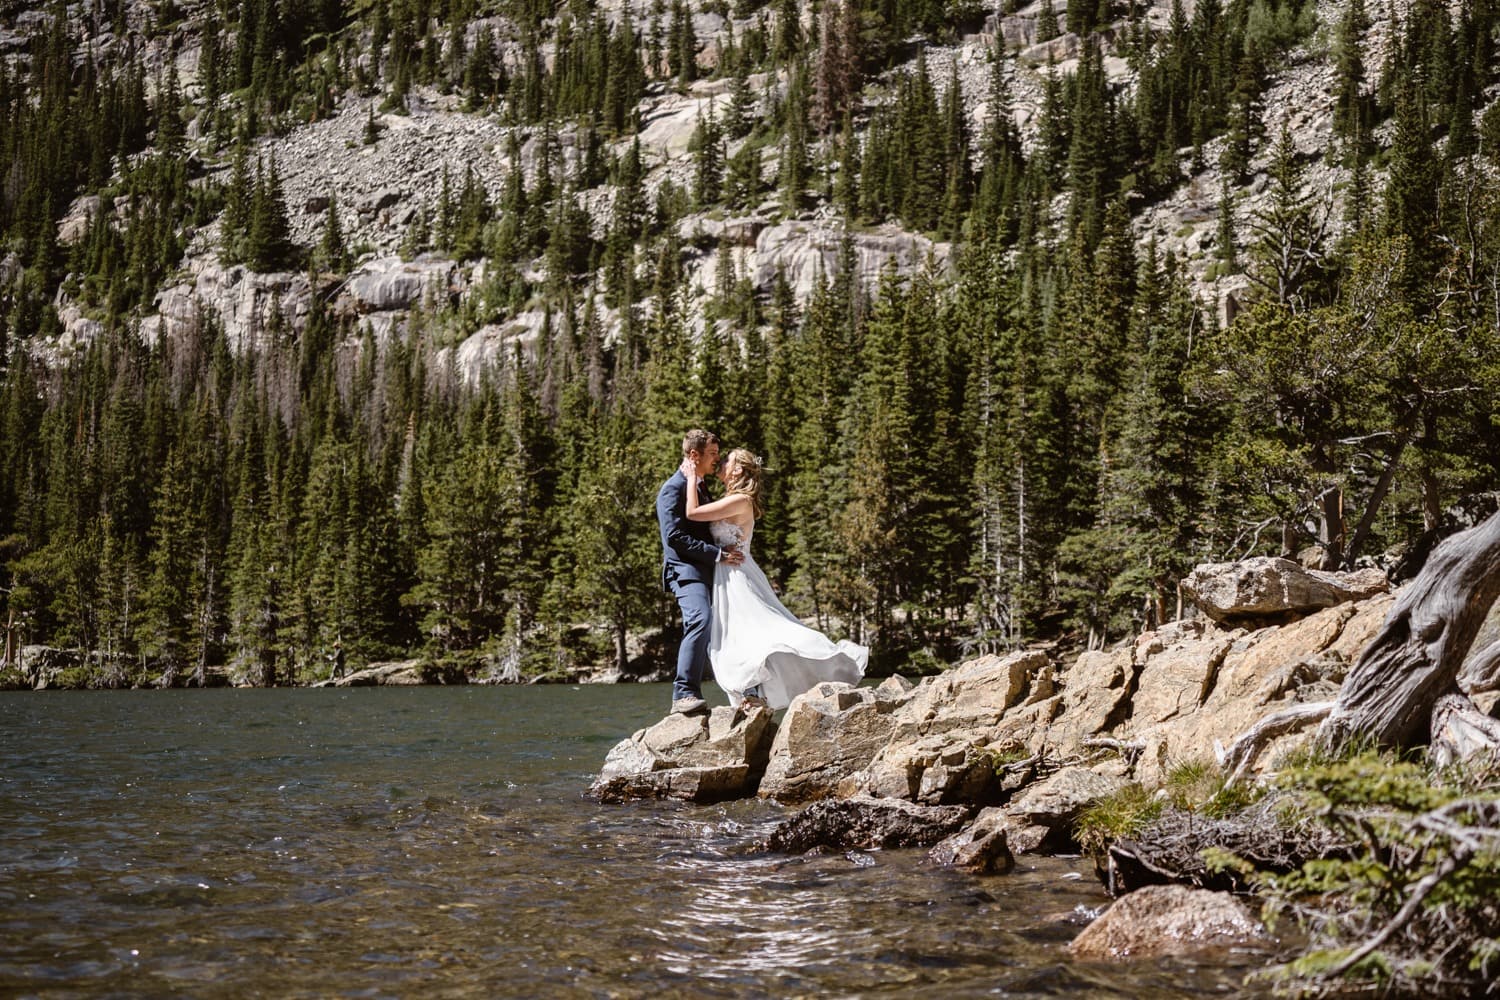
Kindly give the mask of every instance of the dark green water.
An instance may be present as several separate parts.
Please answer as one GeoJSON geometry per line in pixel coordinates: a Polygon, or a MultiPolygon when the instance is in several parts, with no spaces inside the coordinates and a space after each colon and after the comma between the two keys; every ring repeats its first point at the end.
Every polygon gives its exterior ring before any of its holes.
{"type": "Polygon", "coordinates": [[[1064,949],[1086,912],[1108,902],[1081,861],[1025,858],[1017,873],[985,880],[932,867],[919,851],[794,857],[756,852],[753,842],[787,812],[772,803],[598,805],[582,795],[613,742],[660,717],[669,697],[666,686],[0,693],[0,996],[794,996],[1192,997],[1237,994],[1247,958],[1109,966],[1074,963],[1064,949]]]}

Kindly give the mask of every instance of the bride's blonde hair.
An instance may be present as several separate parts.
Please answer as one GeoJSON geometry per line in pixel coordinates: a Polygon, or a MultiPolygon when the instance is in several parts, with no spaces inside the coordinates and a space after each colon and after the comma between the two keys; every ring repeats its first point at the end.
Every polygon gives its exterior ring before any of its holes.
{"type": "Polygon", "coordinates": [[[754,517],[758,519],[763,515],[763,505],[761,497],[761,481],[764,468],[763,460],[745,448],[737,448],[730,451],[724,463],[727,472],[731,462],[735,469],[734,474],[725,476],[725,484],[729,492],[746,495],[750,498],[754,517]]]}

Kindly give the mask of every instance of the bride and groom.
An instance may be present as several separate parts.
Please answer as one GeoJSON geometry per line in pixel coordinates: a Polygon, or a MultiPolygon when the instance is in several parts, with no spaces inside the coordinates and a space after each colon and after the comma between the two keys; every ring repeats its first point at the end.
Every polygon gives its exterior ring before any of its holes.
{"type": "Polygon", "coordinates": [[[711,432],[694,429],[684,436],[682,466],[659,488],[657,512],[664,555],[661,585],[674,594],[681,609],[683,628],[673,692],[672,712],[687,714],[708,708],[700,687],[708,665],[733,705],[757,704],[777,711],[797,696],[822,681],[860,682],[869,650],[846,640],[835,642],[807,626],[783,606],[749,552],[755,524],[762,512],[762,461],[745,449],[730,450],[720,467],[720,442],[711,432]],[[703,479],[716,472],[727,486],[724,497],[711,503],[703,479]]]}

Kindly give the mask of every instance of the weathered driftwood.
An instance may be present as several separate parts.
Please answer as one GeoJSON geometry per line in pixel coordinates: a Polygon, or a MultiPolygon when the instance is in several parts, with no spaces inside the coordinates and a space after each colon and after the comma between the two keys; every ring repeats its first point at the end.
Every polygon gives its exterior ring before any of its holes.
{"type": "Polygon", "coordinates": [[[1418,577],[1403,591],[1379,632],[1347,674],[1332,713],[1322,726],[1321,737],[1335,751],[1355,741],[1368,740],[1381,747],[1413,747],[1431,743],[1434,711],[1441,699],[1451,695],[1468,702],[1455,683],[1465,658],[1500,590],[1500,513],[1472,529],[1453,536],[1437,548],[1418,577]]]}
{"type": "Polygon", "coordinates": [[[1480,753],[1500,747],[1500,720],[1481,713],[1468,697],[1461,694],[1450,694],[1439,699],[1432,715],[1432,727],[1429,757],[1440,768],[1473,757],[1480,753]]]}
{"type": "Polygon", "coordinates": [[[1490,644],[1480,652],[1470,657],[1463,668],[1459,679],[1460,687],[1470,695],[1491,691],[1500,690],[1500,640],[1490,644]]]}
{"type": "Polygon", "coordinates": [[[1236,739],[1220,756],[1219,763],[1227,775],[1226,785],[1237,783],[1249,774],[1260,754],[1275,739],[1327,718],[1336,703],[1330,701],[1296,704],[1264,717],[1236,739]]]}
{"type": "Polygon", "coordinates": [[[1109,848],[1101,876],[1110,894],[1118,897],[1144,885],[1173,883],[1193,885],[1213,890],[1243,892],[1249,888],[1242,870],[1235,866],[1218,867],[1209,864],[1207,848],[1219,848],[1253,864],[1255,870],[1277,872],[1293,871],[1308,857],[1332,858],[1349,856],[1354,845],[1325,827],[1301,822],[1288,823],[1278,810],[1285,798],[1275,793],[1230,817],[1214,818],[1168,808],[1134,838],[1117,840],[1109,848]]]}

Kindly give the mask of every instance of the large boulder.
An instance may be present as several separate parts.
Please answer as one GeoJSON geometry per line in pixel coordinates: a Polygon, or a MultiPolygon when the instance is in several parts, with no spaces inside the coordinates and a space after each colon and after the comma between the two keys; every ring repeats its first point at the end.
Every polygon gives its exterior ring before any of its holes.
{"type": "Polygon", "coordinates": [[[960,830],[973,813],[965,806],[922,806],[896,799],[855,798],[843,800],[825,800],[814,803],[776,827],[767,841],[768,849],[790,853],[801,853],[815,849],[873,849],[929,846],[960,830]]]}
{"type": "Polygon", "coordinates": [[[708,714],[673,714],[614,746],[590,792],[601,801],[612,802],[640,799],[673,798],[702,803],[752,796],[765,768],[775,728],[769,711],[762,708],[739,710],[721,705],[708,714]]]}
{"type": "MultiPolygon", "coordinates": [[[[1176,765],[1212,757],[1218,747],[1227,746],[1265,716],[1298,702],[1325,700],[1334,697],[1344,675],[1382,622],[1394,598],[1387,593],[1356,604],[1345,604],[1320,611],[1289,624],[1231,633],[1210,632],[1201,640],[1184,633],[1181,641],[1155,653],[1141,641],[1148,654],[1140,685],[1146,690],[1151,675],[1157,692],[1143,704],[1161,704],[1172,695],[1163,671],[1152,675],[1153,658],[1179,664],[1183,699],[1195,685],[1194,656],[1218,657],[1217,666],[1205,658],[1201,669],[1208,695],[1193,710],[1176,713],[1138,710],[1120,735],[1143,747],[1135,768],[1135,778],[1148,785],[1160,784],[1176,765]],[[1227,648],[1215,644],[1217,635],[1227,648]]],[[[1278,738],[1259,758],[1266,766],[1310,736],[1314,726],[1278,738]]]]}
{"type": "Polygon", "coordinates": [[[865,768],[889,739],[895,725],[893,714],[904,696],[891,687],[857,689],[841,683],[825,682],[796,698],[787,709],[771,747],[769,763],[759,788],[759,795],[786,803],[799,803],[833,794],[842,780],[865,768]]]}
{"type": "Polygon", "coordinates": [[[1024,650],[1006,655],[987,655],[968,661],[945,673],[923,680],[912,692],[898,713],[899,735],[906,737],[926,736],[935,733],[979,730],[996,725],[1007,710],[1019,705],[1032,686],[1034,679],[1051,693],[1050,659],[1045,652],[1024,650]]]}
{"type": "Polygon", "coordinates": [[[1103,733],[1121,722],[1131,705],[1131,683],[1137,671],[1130,648],[1120,648],[1110,651],[1088,651],[1081,654],[1071,667],[1063,671],[1060,713],[1049,737],[1064,755],[1077,753],[1084,740],[1103,733]]]}
{"type": "Polygon", "coordinates": [[[1155,957],[1188,953],[1207,948],[1271,944],[1266,928],[1241,900],[1227,893],[1170,885],[1147,886],[1118,899],[1108,910],[1086,928],[1068,946],[1076,957],[1092,960],[1155,957]]]}
{"type": "Polygon", "coordinates": [[[1372,596],[1388,589],[1388,583],[1382,570],[1368,569],[1344,573],[1309,570],[1290,560],[1274,557],[1257,557],[1237,562],[1198,565],[1182,582],[1183,591],[1206,615],[1218,622],[1258,618],[1285,618],[1372,596]]]}
{"type": "Polygon", "coordinates": [[[895,797],[932,805],[959,803],[978,804],[996,800],[1001,790],[996,755],[988,750],[983,740],[969,733],[922,736],[914,741],[894,740],[881,749],[865,771],[858,772],[841,784],[837,792],[845,797],[862,792],[878,797],[895,797]]]}
{"type": "Polygon", "coordinates": [[[1061,706],[1048,655],[1038,651],[982,656],[913,686],[896,678],[874,689],[852,689],[844,685],[824,684],[792,702],[777,737],[760,795],[791,803],[834,795],[845,798],[860,795],[901,798],[927,804],[984,804],[1000,800],[1004,791],[998,761],[1008,748],[1035,740],[1039,746],[1061,706]]]}

